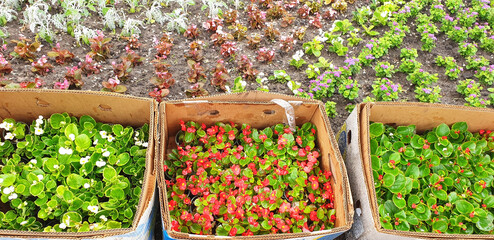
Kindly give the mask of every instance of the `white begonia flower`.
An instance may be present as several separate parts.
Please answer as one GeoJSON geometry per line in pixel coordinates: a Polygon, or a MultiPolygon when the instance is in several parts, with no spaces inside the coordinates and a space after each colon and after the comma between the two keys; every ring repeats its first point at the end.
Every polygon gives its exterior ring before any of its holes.
{"type": "Polygon", "coordinates": [[[447,151],[447,148],[443,148],[442,151],[447,151]]]}
{"type": "Polygon", "coordinates": [[[106,165],[106,162],[105,162],[100,159],[100,160],[96,162],[96,166],[98,167],[102,167],[106,165]]]}
{"type": "Polygon", "coordinates": [[[87,208],[90,212],[97,213],[99,209],[99,207],[97,206],[88,206],[87,208]]]}
{"type": "Polygon", "coordinates": [[[58,169],[59,167],[60,166],[56,164],[52,167],[55,169],[58,169]]]}
{"type": "Polygon", "coordinates": [[[75,135],[73,134],[69,134],[69,140],[70,138],[72,142],[73,141],[75,140],[75,135]]]}
{"type": "Polygon", "coordinates": [[[62,229],[66,229],[67,225],[64,223],[62,223],[58,226],[62,229]]]}
{"type": "Polygon", "coordinates": [[[3,146],[5,143],[6,142],[0,142],[0,146],[3,146]]]}
{"type": "Polygon", "coordinates": [[[18,195],[16,193],[12,193],[8,198],[9,200],[13,200],[18,198],[18,195]]]}
{"type": "Polygon", "coordinates": [[[3,183],[4,179],[2,178],[0,178],[0,184],[3,183]]]}
{"type": "Polygon", "coordinates": [[[44,132],[44,130],[40,128],[35,127],[35,135],[42,135],[44,132]]]}
{"type": "Polygon", "coordinates": [[[94,142],[93,140],[93,144],[94,146],[98,144],[98,140],[97,138],[94,142]]]}
{"type": "Polygon", "coordinates": [[[37,176],[38,180],[41,181],[44,179],[44,176],[40,174],[38,175],[37,176]]]}
{"type": "Polygon", "coordinates": [[[88,189],[90,186],[90,184],[88,183],[86,183],[82,186],[86,189],[88,189]]]}
{"type": "Polygon", "coordinates": [[[13,191],[14,193],[14,189],[15,190],[13,186],[9,186],[11,187],[7,187],[3,189],[3,193],[7,195],[12,193],[13,191]]]}
{"type": "Polygon", "coordinates": [[[14,124],[12,123],[6,123],[6,128],[4,129],[9,130],[12,128],[13,128],[14,124]]]}
{"type": "Polygon", "coordinates": [[[135,144],[137,146],[142,146],[142,142],[140,141],[136,141],[135,144]]]}
{"type": "Polygon", "coordinates": [[[108,135],[107,138],[108,141],[111,142],[115,139],[112,135],[108,135]]]}
{"type": "Polygon", "coordinates": [[[36,125],[41,125],[45,122],[42,120],[42,117],[41,119],[39,118],[37,119],[36,120],[36,125]]]}
{"type": "Polygon", "coordinates": [[[305,53],[301,50],[298,50],[292,57],[294,60],[299,61],[300,61],[302,57],[304,54],[305,53]]]}
{"type": "Polygon", "coordinates": [[[34,179],[32,185],[36,184],[38,182],[35,180],[34,179]]]}
{"type": "Polygon", "coordinates": [[[36,159],[32,159],[31,161],[30,159],[30,163],[35,164],[37,164],[37,160],[36,159]]]}
{"type": "Polygon", "coordinates": [[[0,122],[0,128],[5,129],[6,127],[6,122],[2,122],[1,124],[0,122]]]}
{"type": "Polygon", "coordinates": [[[109,157],[111,153],[108,151],[104,151],[102,154],[103,157],[109,157]]]}
{"type": "Polygon", "coordinates": [[[92,230],[100,225],[97,223],[93,223],[95,224],[91,224],[89,227],[91,231],[92,230]]]}
{"type": "Polygon", "coordinates": [[[135,135],[136,137],[139,136],[139,132],[135,132],[135,135]]]}
{"type": "Polygon", "coordinates": [[[141,145],[145,148],[149,147],[148,146],[148,142],[145,142],[141,145]]]}
{"type": "Polygon", "coordinates": [[[8,132],[5,136],[4,138],[7,140],[11,140],[15,137],[14,136],[11,132],[8,132]]]}
{"type": "Polygon", "coordinates": [[[59,153],[63,155],[71,155],[73,152],[73,150],[69,148],[60,147],[59,149],[59,153]]]}
{"type": "Polygon", "coordinates": [[[103,221],[106,222],[108,220],[106,216],[105,215],[101,215],[99,218],[103,221]]]}
{"type": "Polygon", "coordinates": [[[88,156],[84,157],[80,159],[80,164],[83,165],[88,162],[89,162],[90,157],[88,156]]]}
{"type": "Polygon", "coordinates": [[[388,16],[388,11],[385,11],[381,12],[380,16],[381,14],[381,17],[386,18],[387,14],[388,16]]]}
{"type": "Polygon", "coordinates": [[[106,138],[107,136],[107,132],[105,131],[101,131],[99,132],[102,138],[106,138]]]}
{"type": "Polygon", "coordinates": [[[24,220],[26,221],[23,221],[19,224],[23,226],[24,225],[28,223],[28,221],[24,220]]]}

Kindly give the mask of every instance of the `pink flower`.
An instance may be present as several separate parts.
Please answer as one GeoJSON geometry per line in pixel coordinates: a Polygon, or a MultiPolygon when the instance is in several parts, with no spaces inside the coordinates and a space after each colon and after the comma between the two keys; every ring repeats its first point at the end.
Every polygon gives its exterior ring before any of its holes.
{"type": "Polygon", "coordinates": [[[65,78],[63,83],[59,82],[55,82],[54,89],[68,90],[67,89],[69,88],[70,84],[67,79],[66,80],[65,78]]]}

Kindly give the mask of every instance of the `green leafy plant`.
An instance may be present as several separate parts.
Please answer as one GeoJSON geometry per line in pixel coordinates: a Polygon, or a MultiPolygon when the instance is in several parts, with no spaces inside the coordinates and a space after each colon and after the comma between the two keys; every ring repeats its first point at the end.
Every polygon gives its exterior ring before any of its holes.
{"type": "Polygon", "coordinates": [[[371,123],[370,128],[372,169],[374,180],[381,226],[386,229],[417,232],[427,232],[453,234],[490,234],[494,227],[494,215],[492,211],[494,204],[494,197],[492,193],[492,175],[494,171],[490,165],[493,145],[492,132],[481,130],[477,133],[469,132],[467,122],[457,122],[450,126],[443,123],[434,128],[421,134],[417,134],[414,125],[393,127],[386,126],[381,123],[371,123]]]}
{"type": "Polygon", "coordinates": [[[325,104],[325,110],[327,115],[332,118],[336,117],[338,115],[337,111],[336,106],[337,103],[333,101],[327,101],[325,104]]]}
{"type": "Polygon", "coordinates": [[[315,37],[312,41],[304,43],[303,46],[305,53],[314,55],[314,56],[318,57],[321,55],[321,51],[324,47],[324,46],[319,38],[320,37],[315,37]]]}
{"type": "Polygon", "coordinates": [[[285,70],[274,70],[274,71],[273,75],[269,76],[268,79],[272,81],[276,81],[276,82],[284,84],[291,80],[291,77],[287,74],[285,70]]]}
{"type": "Polygon", "coordinates": [[[435,103],[440,102],[441,94],[440,96],[441,88],[438,86],[433,87],[417,85],[415,88],[415,98],[419,100],[420,102],[435,103]]]}
{"type": "Polygon", "coordinates": [[[2,188],[1,200],[8,205],[9,210],[1,213],[0,217],[4,220],[0,223],[2,229],[35,231],[80,232],[130,227],[140,198],[149,136],[149,127],[146,123],[140,130],[118,124],[111,125],[97,122],[90,116],[72,117],[66,113],[60,114],[56,113],[46,119],[41,116],[29,125],[5,118],[0,125],[6,135],[0,147],[2,159],[0,179],[2,188]]]}

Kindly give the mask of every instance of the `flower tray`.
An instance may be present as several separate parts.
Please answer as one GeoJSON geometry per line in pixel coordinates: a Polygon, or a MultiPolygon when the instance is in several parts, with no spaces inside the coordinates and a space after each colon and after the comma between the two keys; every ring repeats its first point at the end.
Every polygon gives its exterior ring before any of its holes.
{"type": "Polygon", "coordinates": [[[319,166],[322,170],[331,171],[332,175],[331,185],[334,192],[335,225],[333,229],[318,231],[294,233],[281,233],[261,235],[227,237],[223,236],[190,234],[172,230],[169,202],[165,181],[166,177],[163,171],[159,171],[158,183],[162,218],[164,239],[212,239],[293,239],[297,238],[314,239],[322,237],[332,239],[340,235],[350,229],[353,221],[353,202],[351,198],[349,185],[345,166],[343,162],[323,106],[321,102],[291,96],[254,91],[237,94],[227,94],[195,99],[193,100],[164,102],[160,104],[160,133],[162,141],[160,147],[160,158],[156,164],[158,169],[163,170],[165,159],[171,151],[177,147],[175,139],[177,133],[181,130],[180,121],[188,122],[192,121],[210,126],[218,122],[227,123],[232,122],[237,125],[248,124],[253,128],[261,129],[281,123],[288,123],[293,116],[296,125],[300,127],[304,123],[309,122],[317,126],[317,136],[315,143],[319,149],[319,166]],[[270,100],[281,99],[293,107],[293,114],[286,114],[290,111],[270,100]]]}
{"type": "MultiPolygon", "coordinates": [[[[486,109],[438,104],[377,102],[379,103],[367,103],[359,104],[347,119],[339,134],[340,148],[344,149],[344,158],[348,168],[348,172],[356,208],[355,223],[350,233],[351,239],[427,239],[431,238],[438,239],[481,239],[492,238],[492,235],[478,234],[452,234],[433,232],[418,232],[384,229],[381,222],[378,207],[378,200],[382,197],[376,195],[370,152],[370,137],[371,132],[369,127],[372,122],[376,122],[394,126],[404,126],[415,125],[417,134],[431,130],[440,125],[452,127],[453,123],[466,122],[469,132],[478,132],[483,129],[490,129],[494,124],[494,110],[486,109]]],[[[463,212],[464,205],[471,206],[463,200],[459,200],[460,203],[453,203],[453,205],[445,205],[453,210],[463,212]]],[[[433,211],[433,216],[441,217],[433,211]]],[[[436,193],[436,187],[432,192],[436,193]]],[[[458,125],[452,128],[457,129],[458,125]]]]}
{"type": "MultiPolygon", "coordinates": [[[[149,124],[149,138],[145,140],[148,145],[145,155],[145,166],[141,192],[132,223],[129,228],[122,228],[107,230],[98,230],[83,232],[42,232],[11,230],[0,230],[0,237],[12,238],[55,239],[61,238],[70,239],[96,239],[100,238],[117,239],[147,239],[151,233],[154,225],[153,216],[155,214],[154,205],[156,180],[154,167],[156,128],[157,115],[156,117],[157,104],[154,100],[142,98],[97,92],[73,91],[41,90],[10,90],[0,89],[0,121],[11,119],[29,124],[35,120],[41,123],[43,119],[37,119],[41,115],[45,119],[56,113],[67,113],[71,116],[79,118],[84,115],[88,115],[98,122],[112,124],[120,124],[124,126],[140,127],[145,124],[149,124]]],[[[95,206],[88,206],[89,210],[95,212],[102,209],[95,206]]],[[[0,203],[0,208],[5,209],[11,208],[8,204],[0,203]]],[[[66,151],[72,152],[77,150],[67,149],[61,147],[59,153],[66,151]]],[[[35,134],[43,134],[39,128],[35,134]]]]}

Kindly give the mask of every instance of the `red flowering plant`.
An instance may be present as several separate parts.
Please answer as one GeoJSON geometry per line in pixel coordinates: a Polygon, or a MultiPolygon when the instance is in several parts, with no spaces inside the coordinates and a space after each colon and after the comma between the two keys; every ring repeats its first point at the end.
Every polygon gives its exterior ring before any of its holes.
{"type": "Polygon", "coordinates": [[[180,121],[181,130],[176,136],[177,147],[166,158],[164,168],[172,230],[182,232],[205,235],[235,236],[240,235],[244,236],[281,233],[291,233],[317,231],[333,228],[335,222],[334,197],[331,182],[332,175],[330,171],[323,171],[319,166],[319,151],[316,147],[316,126],[309,122],[292,130],[288,126],[280,124],[262,129],[256,129],[247,124],[239,126],[234,123],[218,123],[209,127],[204,124],[180,121]]]}

